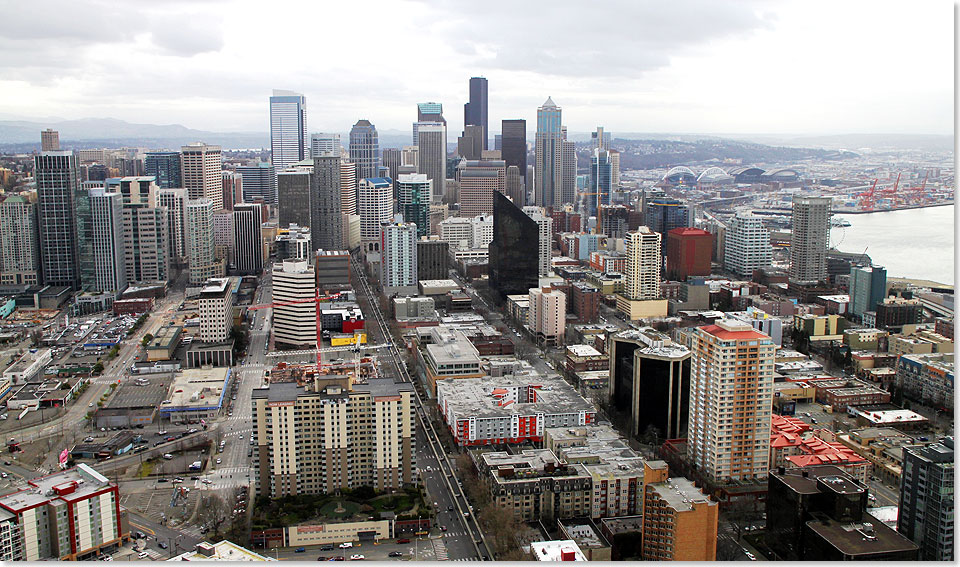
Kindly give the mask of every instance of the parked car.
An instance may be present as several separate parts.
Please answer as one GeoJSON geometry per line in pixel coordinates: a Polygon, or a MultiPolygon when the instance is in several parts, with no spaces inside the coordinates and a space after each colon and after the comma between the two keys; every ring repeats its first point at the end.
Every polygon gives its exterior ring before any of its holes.
{"type": "Polygon", "coordinates": [[[400,538],[402,539],[397,539],[396,542],[398,544],[407,544],[411,542],[412,541],[408,538],[400,538]]]}
{"type": "Polygon", "coordinates": [[[403,553],[399,551],[393,551],[388,554],[389,557],[402,557],[403,555],[403,553]]]}
{"type": "Polygon", "coordinates": [[[344,542],[339,545],[339,548],[344,549],[352,548],[353,547],[353,543],[351,542],[344,542]]]}
{"type": "Polygon", "coordinates": [[[335,549],[333,544],[325,544],[320,547],[321,552],[322,551],[331,551],[335,549]]]}
{"type": "Polygon", "coordinates": [[[168,544],[165,542],[158,542],[158,546],[162,549],[166,549],[168,548],[168,544]]]}
{"type": "Polygon", "coordinates": [[[297,553],[301,553],[305,552],[305,547],[299,547],[294,550],[296,554],[297,553]]]}
{"type": "Polygon", "coordinates": [[[350,560],[363,560],[365,559],[364,555],[360,554],[353,554],[355,555],[351,555],[350,560]]]}

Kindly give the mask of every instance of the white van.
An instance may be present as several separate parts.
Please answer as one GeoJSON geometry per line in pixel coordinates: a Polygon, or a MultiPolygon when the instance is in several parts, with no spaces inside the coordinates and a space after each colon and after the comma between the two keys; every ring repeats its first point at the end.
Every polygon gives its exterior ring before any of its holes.
{"type": "Polygon", "coordinates": [[[163,458],[167,460],[170,460],[174,458],[173,455],[168,453],[163,455],[163,458]]]}

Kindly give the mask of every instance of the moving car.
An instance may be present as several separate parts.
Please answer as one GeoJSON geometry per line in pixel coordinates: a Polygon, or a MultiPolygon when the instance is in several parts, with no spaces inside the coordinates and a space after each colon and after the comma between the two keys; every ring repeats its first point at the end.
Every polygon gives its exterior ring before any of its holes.
{"type": "Polygon", "coordinates": [[[296,554],[297,553],[301,553],[305,552],[305,548],[303,547],[299,547],[294,550],[296,554]]]}
{"type": "Polygon", "coordinates": [[[360,554],[353,554],[355,555],[351,555],[350,560],[363,560],[365,559],[364,555],[360,554]]]}
{"type": "Polygon", "coordinates": [[[389,557],[402,557],[403,555],[403,553],[399,551],[393,551],[388,554],[389,557]]]}
{"type": "Polygon", "coordinates": [[[351,542],[344,542],[339,545],[339,548],[344,549],[352,548],[353,547],[353,543],[351,542]]]}

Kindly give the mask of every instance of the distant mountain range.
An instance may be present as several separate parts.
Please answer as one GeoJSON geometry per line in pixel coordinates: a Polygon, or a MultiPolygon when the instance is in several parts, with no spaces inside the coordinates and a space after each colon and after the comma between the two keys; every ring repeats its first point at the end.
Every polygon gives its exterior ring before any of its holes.
{"type": "MultiPolygon", "coordinates": [[[[29,120],[0,120],[0,150],[11,152],[27,152],[39,149],[40,131],[51,127],[59,132],[61,143],[65,148],[75,149],[109,147],[143,147],[155,149],[172,149],[187,143],[199,141],[220,145],[227,149],[252,149],[269,148],[269,132],[215,132],[192,129],[178,124],[163,125],[137,124],[110,118],[88,118],[76,120],[53,119],[49,121],[29,120]]],[[[761,134],[687,134],[620,132],[614,131],[612,137],[623,140],[657,140],[695,143],[710,140],[744,142],[800,148],[846,149],[856,151],[868,148],[875,151],[919,150],[930,151],[951,151],[955,145],[952,135],[862,134],[848,134],[813,136],[761,134]]],[[[379,131],[380,148],[400,147],[411,143],[411,131],[384,129],[379,131]]],[[[569,139],[579,142],[590,141],[590,133],[570,132],[569,139]]],[[[450,146],[455,147],[458,132],[449,131],[447,136],[450,146]]],[[[348,132],[341,134],[342,143],[347,146],[348,132]]],[[[533,132],[528,132],[528,142],[534,139],[533,132]]]]}

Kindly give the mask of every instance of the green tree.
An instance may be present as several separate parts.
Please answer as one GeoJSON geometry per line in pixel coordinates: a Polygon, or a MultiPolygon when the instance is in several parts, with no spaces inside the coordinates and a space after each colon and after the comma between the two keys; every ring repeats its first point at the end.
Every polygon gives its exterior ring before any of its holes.
{"type": "Polygon", "coordinates": [[[154,336],[152,334],[148,333],[146,333],[141,342],[142,347],[147,347],[149,343],[153,340],[154,336]]]}
{"type": "Polygon", "coordinates": [[[97,362],[94,366],[92,370],[94,374],[101,374],[104,370],[104,366],[102,362],[97,362]]]}

